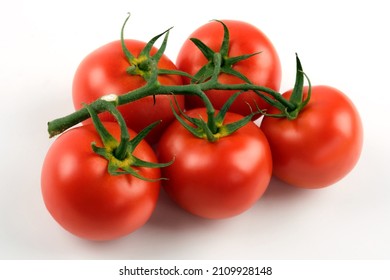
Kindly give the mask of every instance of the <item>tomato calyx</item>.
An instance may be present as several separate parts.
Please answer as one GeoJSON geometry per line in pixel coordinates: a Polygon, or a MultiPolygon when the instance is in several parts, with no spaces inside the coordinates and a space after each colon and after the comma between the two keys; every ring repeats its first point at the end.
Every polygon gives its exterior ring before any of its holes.
{"type": "Polygon", "coordinates": [[[166,47],[169,31],[169,29],[162,33],[152,38],[145,46],[141,51],[138,57],[134,56],[129,50],[126,46],[124,38],[124,29],[130,17],[130,12],[122,25],[121,32],[121,44],[123,52],[127,59],[130,64],[126,71],[129,75],[138,75],[142,77],[147,81],[151,75],[153,61],[158,62],[160,58],[161,58],[166,47]],[[164,40],[159,49],[153,56],[150,53],[151,50],[155,42],[164,34],[164,40]]]}
{"type": "MultiPolygon", "coordinates": [[[[248,85],[252,85],[252,82],[243,74],[233,68],[234,64],[238,62],[249,58],[255,55],[261,54],[261,51],[250,54],[246,54],[229,58],[229,49],[230,45],[229,40],[230,37],[229,30],[224,22],[219,20],[214,21],[221,23],[224,30],[222,43],[219,51],[215,52],[200,40],[196,38],[189,38],[199,49],[208,61],[194,76],[191,81],[193,83],[203,83],[211,79],[215,76],[216,69],[218,69],[217,74],[223,73],[235,76],[241,79],[248,85]],[[216,60],[216,54],[219,54],[220,61],[216,60]]],[[[266,93],[270,94],[270,96],[264,94],[258,89],[252,89],[256,93],[268,103],[274,107],[278,108],[281,112],[280,114],[267,114],[265,110],[262,111],[258,108],[263,114],[268,116],[292,119],[296,118],[301,110],[306,106],[310,99],[311,88],[309,79],[303,71],[302,66],[297,54],[296,55],[296,63],[297,67],[296,72],[296,77],[293,94],[289,100],[283,98],[280,93],[268,89],[262,90],[266,93]],[[305,76],[309,82],[309,93],[306,99],[303,101],[303,94],[304,80],[305,76]]]]}
{"type": "Polygon", "coordinates": [[[227,113],[230,107],[234,101],[238,96],[245,91],[239,91],[232,95],[223,106],[215,115],[214,111],[211,114],[206,107],[208,118],[207,122],[200,117],[198,118],[190,117],[180,110],[180,114],[184,117],[182,117],[175,111],[173,105],[172,108],[173,112],[176,118],[181,124],[185,128],[192,134],[196,137],[205,139],[210,142],[214,142],[223,137],[229,136],[236,131],[250,122],[255,115],[261,113],[258,111],[252,112],[252,113],[235,122],[224,124],[224,120],[227,113]]]}
{"type": "Polygon", "coordinates": [[[103,147],[98,147],[95,142],[91,143],[92,148],[95,153],[105,158],[108,162],[108,170],[109,174],[114,175],[130,174],[135,177],[147,181],[157,181],[165,178],[152,179],[142,176],[137,169],[138,167],[155,168],[160,168],[172,164],[172,161],[167,163],[155,163],[145,161],[133,155],[133,153],[138,144],[142,141],[153,128],[160,123],[159,121],[152,123],[140,132],[131,140],[125,121],[119,111],[114,104],[115,102],[113,93],[112,95],[101,97],[101,105],[116,118],[121,131],[120,141],[118,142],[107,130],[99,118],[97,112],[89,104],[84,104],[90,115],[93,123],[103,143],[103,147]]]}
{"type": "Polygon", "coordinates": [[[196,137],[205,139],[211,142],[216,142],[219,138],[228,136],[247,124],[257,114],[262,112],[259,110],[255,112],[251,110],[252,113],[235,122],[224,125],[224,121],[226,114],[231,106],[238,96],[246,91],[246,89],[241,90],[230,96],[217,114],[212,104],[212,103],[205,93],[203,87],[207,88],[209,84],[213,87],[218,85],[218,76],[221,72],[222,62],[222,55],[217,52],[213,54],[213,63],[214,65],[209,79],[198,85],[188,85],[198,97],[202,99],[205,107],[208,119],[204,120],[201,118],[195,118],[187,116],[184,112],[179,109],[183,118],[179,116],[179,115],[171,104],[173,113],[177,120],[192,134],[196,137]]]}
{"type": "MultiPolygon", "coordinates": [[[[223,39],[221,45],[220,50],[217,52],[221,54],[221,60],[220,73],[224,73],[229,74],[235,76],[239,78],[245,82],[250,83],[249,79],[244,75],[238,71],[233,69],[233,65],[240,61],[247,59],[253,56],[261,53],[261,51],[255,53],[242,55],[233,57],[229,57],[229,46],[230,48],[229,40],[230,36],[229,31],[227,27],[223,21],[215,20],[217,22],[221,23],[223,27],[224,31],[223,39]]],[[[215,67],[214,60],[215,52],[200,40],[196,38],[189,38],[199,49],[208,61],[194,76],[191,81],[194,83],[200,83],[204,82],[212,77],[215,67]]]]}
{"type": "Polygon", "coordinates": [[[261,97],[271,105],[279,109],[280,113],[278,114],[269,114],[264,110],[259,109],[263,115],[272,117],[281,118],[286,118],[292,120],[296,119],[303,108],[309,103],[311,96],[311,84],[310,80],[303,70],[302,65],[299,58],[296,53],[296,76],[293,91],[289,99],[287,100],[283,97],[279,95],[277,99],[273,99],[265,95],[259,93],[255,90],[261,97]],[[305,77],[308,82],[308,93],[305,99],[303,93],[304,89],[304,83],[305,77]]]}
{"type": "MultiPolygon", "coordinates": [[[[137,57],[132,54],[126,46],[124,38],[124,29],[130,17],[130,12],[122,25],[121,32],[121,42],[122,50],[128,61],[130,65],[127,69],[126,72],[131,75],[137,75],[142,77],[147,82],[151,80],[153,76],[153,72],[157,66],[158,61],[160,60],[164,53],[167,45],[168,40],[169,32],[173,27],[172,27],[161,33],[153,37],[145,46],[137,57]],[[153,55],[151,55],[152,48],[157,40],[164,35],[163,41],[157,52],[153,55]]],[[[166,75],[172,74],[173,75],[183,75],[188,77],[192,77],[189,74],[182,71],[176,70],[161,69],[157,69],[157,74],[166,75]]]]}
{"type": "Polygon", "coordinates": [[[310,80],[307,76],[303,71],[301,63],[299,58],[297,54],[296,55],[296,63],[297,67],[296,72],[296,78],[295,83],[291,97],[289,98],[289,102],[295,106],[295,109],[291,110],[286,109],[285,112],[287,118],[290,119],[295,119],[298,115],[301,110],[307,105],[310,100],[311,96],[311,84],[310,80]],[[304,81],[305,77],[307,80],[309,85],[307,97],[304,99],[303,93],[304,85],[304,81]]]}

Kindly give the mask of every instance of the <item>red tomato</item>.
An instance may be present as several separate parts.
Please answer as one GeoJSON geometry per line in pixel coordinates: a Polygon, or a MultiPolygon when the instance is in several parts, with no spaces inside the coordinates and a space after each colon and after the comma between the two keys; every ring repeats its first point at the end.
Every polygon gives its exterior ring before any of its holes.
{"type": "MultiPolygon", "coordinates": [[[[73,102],[76,109],[81,109],[84,103],[90,103],[103,96],[109,94],[115,94],[120,95],[138,88],[146,84],[145,80],[141,76],[130,75],[125,72],[130,65],[122,50],[121,43],[119,40],[107,44],[90,53],[80,64],[75,74],[73,82],[73,102]]],[[[158,140],[165,128],[174,118],[170,104],[171,100],[174,103],[172,96],[166,95],[155,96],[155,105],[152,95],[133,102],[120,106],[119,109],[129,127],[138,132],[155,121],[162,120],[161,124],[151,131],[145,140],[154,145],[158,140]]],[[[182,80],[181,76],[175,75],[159,75],[158,79],[161,84],[168,85],[178,85],[182,84],[182,80]]],[[[145,46],[144,42],[127,39],[125,43],[130,52],[136,57],[145,46]]],[[[158,67],[164,69],[177,69],[175,65],[164,54],[158,63],[158,67]]],[[[110,113],[104,113],[100,115],[102,120],[109,121],[115,121],[110,113]]],[[[184,108],[184,96],[177,96],[176,98],[180,107],[184,108]]],[[[157,48],[153,48],[151,52],[153,54],[157,52],[157,48]]]]}
{"type": "MultiPolygon", "coordinates": [[[[171,124],[163,135],[158,146],[158,157],[161,162],[169,161],[174,158],[173,164],[162,169],[163,177],[169,179],[162,183],[165,190],[172,199],[184,209],[193,214],[206,218],[214,219],[231,217],[240,214],[249,208],[262,196],[268,185],[272,172],[271,156],[269,146],[265,137],[255,124],[251,122],[229,136],[223,137],[214,142],[210,142],[205,139],[195,137],[176,121],[171,124]]],[[[203,107],[187,112],[190,117],[201,117],[207,120],[207,116],[203,107]]],[[[228,112],[225,118],[225,123],[230,123],[242,118],[240,115],[228,112]]]]}
{"type": "MultiPolygon", "coordinates": [[[[273,171],[275,176],[294,186],[305,188],[319,188],[331,185],[339,180],[352,170],[359,158],[362,149],[363,133],[361,120],[355,107],[345,94],[334,88],[327,86],[313,86],[311,98],[307,105],[294,120],[265,117],[260,125],[269,142],[273,158],[273,171]]],[[[287,99],[291,96],[291,90],[282,95],[287,99]]],[[[267,113],[278,113],[277,109],[273,108],[267,113]]],[[[304,87],[304,95],[306,99],[308,87],[304,87]]]]}
{"type": "MultiPolygon", "coordinates": [[[[254,26],[241,21],[231,20],[223,20],[229,30],[230,36],[230,46],[228,56],[233,57],[242,55],[255,53],[261,51],[261,53],[236,63],[233,68],[246,76],[252,83],[270,88],[278,92],[281,80],[281,64],[277,53],[272,43],[266,36],[266,35],[254,26]]],[[[206,58],[193,42],[187,40],[182,46],[177,58],[176,64],[179,69],[193,75],[199,71],[207,62],[206,58]]],[[[202,26],[193,32],[189,37],[199,39],[214,51],[219,51],[223,37],[223,27],[221,23],[214,21],[202,26]]],[[[253,108],[256,108],[255,101],[261,109],[270,106],[260,97],[252,91],[248,92],[241,94],[233,104],[229,111],[246,116],[252,113],[248,104],[253,108]]],[[[216,109],[220,109],[226,101],[235,91],[210,90],[206,92],[216,109]]],[[[220,82],[226,84],[232,84],[243,83],[243,80],[229,74],[222,73],[219,77],[220,82]]],[[[186,96],[186,108],[204,107],[202,100],[195,96],[186,96]]],[[[191,81],[185,77],[184,82],[188,84],[191,81]]]]}
{"type": "MultiPolygon", "coordinates": [[[[107,170],[107,160],[92,151],[91,142],[95,142],[98,146],[102,146],[101,140],[93,125],[86,125],[69,130],[61,135],[50,148],[47,154],[42,168],[41,181],[42,194],[46,207],[56,221],[66,230],[79,237],[92,240],[108,240],[118,238],[134,231],[146,223],[155,208],[160,188],[160,182],[149,182],[127,175],[111,176],[107,170]]],[[[135,149],[134,155],[146,161],[156,162],[156,157],[152,148],[143,140],[135,149]]],[[[140,174],[148,178],[160,179],[160,170],[153,168],[139,168],[140,174]]],[[[119,139],[120,131],[119,126],[113,122],[104,124],[107,129],[115,138],[119,139]]],[[[131,131],[131,136],[135,133],[131,131]]]]}

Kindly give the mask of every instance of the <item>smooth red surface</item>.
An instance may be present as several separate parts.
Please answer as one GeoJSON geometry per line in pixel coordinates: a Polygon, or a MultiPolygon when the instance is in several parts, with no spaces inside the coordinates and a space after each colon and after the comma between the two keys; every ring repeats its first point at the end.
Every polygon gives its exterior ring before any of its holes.
{"type": "MultiPolygon", "coordinates": [[[[341,179],[353,169],[360,156],[363,140],[363,129],[359,114],[354,105],[346,95],[337,89],[327,86],[313,86],[310,102],[300,113],[297,119],[293,120],[265,117],[261,124],[261,128],[269,141],[273,158],[273,173],[282,180],[294,186],[306,188],[319,188],[331,185],[341,179]]],[[[282,95],[288,99],[293,91],[289,91],[282,95]]],[[[278,109],[271,109],[267,113],[277,113],[278,109]]],[[[307,87],[305,87],[305,97],[307,92],[307,87]]]]}
{"type": "MultiPolygon", "coordinates": [[[[160,188],[160,182],[147,182],[129,175],[111,176],[107,170],[107,160],[92,151],[91,142],[95,142],[97,146],[102,147],[100,138],[92,125],[87,125],[72,129],[59,136],[49,149],[42,168],[41,181],[42,194],[46,207],[55,220],[64,228],[73,234],[82,238],[94,240],[108,240],[121,237],[134,231],[146,223],[155,208],[160,188]]],[[[134,155],[144,160],[156,162],[155,155],[151,147],[143,140],[135,150],[134,155]]],[[[148,178],[160,179],[160,169],[139,168],[140,174],[148,178]]],[[[117,123],[105,123],[105,127],[118,139],[120,132],[117,123]]]]}
{"type": "MultiPolygon", "coordinates": [[[[195,137],[182,126],[179,122],[175,121],[167,130],[162,137],[158,147],[158,158],[162,163],[174,159],[174,164],[162,169],[162,175],[169,179],[163,182],[164,189],[173,200],[184,209],[193,214],[206,218],[215,219],[232,217],[241,213],[248,209],[262,196],[268,185],[272,171],[271,155],[268,143],[265,137],[255,124],[251,122],[229,136],[223,137],[212,143],[204,139],[195,137]]],[[[195,109],[188,112],[188,116],[207,118],[204,109],[195,109]]],[[[233,113],[227,113],[224,123],[230,123],[243,117],[233,113]]]]}

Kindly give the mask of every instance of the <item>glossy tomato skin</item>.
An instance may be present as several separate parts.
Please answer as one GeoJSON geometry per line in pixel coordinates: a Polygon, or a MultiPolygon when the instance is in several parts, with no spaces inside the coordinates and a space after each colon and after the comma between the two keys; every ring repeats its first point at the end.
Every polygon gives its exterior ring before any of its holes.
{"type": "MultiPolygon", "coordinates": [[[[351,171],[357,162],[361,153],[363,141],[363,130],[361,121],[358,111],[346,95],[333,87],[325,86],[313,86],[311,98],[307,106],[303,109],[295,120],[281,119],[269,117],[265,117],[261,124],[261,128],[269,141],[273,157],[273,171],[275,176],[292,185],[304,188],[319,188],[328,186],[338,181],[351,171]]],[[[282,95],[289,99],[291,90],[282,95]]],[[[268,113],[277,113],[277,109],[271,109],[268,113]]],[[[308,87],[304,88],[306,96],[308,87]]]]}
{"type": "MultiPolygon", "coordinates": [[[[92,125],[86,125],[69,130],[60,136],[51,146],[44,161],[41,176],[41,188],[44,202],[51,215],[64,229],[81,238],[92,240],[110,240],[124,236],[136,230],[146,223],[155,208],[161,185],[157,182],[147,182],[128,175],[111,176],[107,170],[107,160],[92,151],[91,142],[96,142],[97,146],[102,146],[99,136],[92,125]]],[[[144,160],[156,162],[156,157],[152,149],[146,142],[142,141],[133,154],[144,160]]],[[[148,178],[160,178],[160,169],[140,168],[139,173],[148,178]]],[[[106,128],[117,138],[121,134],[117,123],[105,123],[106,128]]],[[[131,135],[135,133],[130,131],[131,135]]]]}
{"type": "MultiPolygon", "coordinates": [[[[130,65],[122,50],[120,41],[118,40],[107,44],[95,50],[85,57],[77,68],[73,81],[73,102],[76,109],[81,109],[84,103],[90,103],[103,96],[109,94],[114,94],[121,95],[145,85],[145,80],[140,76],[127,74],[126,70],[130,65]]],[[[128,127],[138,132],[155,121],[162,120],[161,124],[153,129],[146,139],[151,144],[155,144],[158,140],[165,128],[174,118],[171,107],[170,102],[174,103],[173,96],[165,95],[156,95],[155,104],[152,95],[133,102],[120,106],[119,109],[123,116],[126,122],[128,127]]],[[[166,85],[178,85],[182,84],[182,80],[181,76],[175,75],[159,75],[158,79],[161,84],[166,85]]],[[[125,43],[130,52],[137,57],[146,44],[140,41],[127,39],[125,43]]],[[[172,61],[164,54],[158,63],[158,67],[164,69],[177,69],[172,61]]],[[[100,115],[102,120],[109,121],[115,121],[110,113],[104,113],[100,115]]],[[[179,106],[184,109],[184,96],[176,96],[179,106]]],[[[154,47],[151,52],[153,54],[158,50],[154,47]]]]}
{"type": "MultiPolygon", "coordinates": [[[[250,208],[260,198],[267,188],[272,172],[271,156],[269,146],[265,137],[255,124],[251,122],[229,136],[221,138],[214,143],[195,137],[175,120],[169,127],[163,135],[158,146],[157,154],[160,161],[172,160],[174,157],[174,163],[162,170],[163,177],[169,179],[162,183],[165,190],[168,194],[180,207],[193,214],[204,218],[219,219],[231,217],[239,214],[250,208]]],[[[206,118],[205,110],[201,107],[188,112],[189,116],[206,118]]],[[[230,123],[243,117],[233,113],[227,113],[225,121],[230,123]]]]}
{"type": "MultiPolygon", "coordinates": [[[[252,83],[270,88],[276,91],[279,91],[281,80],[281,64],[276,50],[272,43],[266,35],[256,27],[248,23],[235,20],[223,20],[230,32],[230,42],[229,57],[239,56],[239,55],[256,53],[261,51],[261,53],[242,61],[236,63],[233,68],[246,76],[252,83]]],[[[176,64],[179,69],[193,75],[198,72],[201,67],[207,63],[206,59],[199,49],[190,40],[186,40],[182,46],[176,60],[176,64]]],[[[188,38],[198,38],[214,51],[219,51],[223,37],[223,28],[220,22],[212,21],[196,29],[188,38]]],[[[243,115],[249,115],[252,111],[248,105],[249,103],[252,108],[256,108],[255,102],[262,108],[266,108],[270,106],[260,97],[252,91],[241,94],[233,104],[230,111],[243,115]]],[[[206,92],[216,109],[220,109],[226,101],[235,91],[210,90],[206,92]]],[[[202,102],[197,96],[186,96],[186,107],[189,109],[197,107],[204,107],[202,102]]],[[[234,76],[222,73],[219,77],[219,81],[226,84],[232,84],[243,83],[242,80],[234,76]]],[[[190,83],[189,78],[184,78],[184,83],[190,83]]]]}

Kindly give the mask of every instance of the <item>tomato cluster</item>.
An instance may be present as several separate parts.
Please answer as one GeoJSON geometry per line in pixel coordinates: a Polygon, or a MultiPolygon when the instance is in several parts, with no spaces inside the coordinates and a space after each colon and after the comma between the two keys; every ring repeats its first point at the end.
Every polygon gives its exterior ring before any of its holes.
{"type": "Polygon", "coordinates": [[[153,47],[154,43],[163,33],[148,42],[124,39],[118,40],[102,46],[86,56],[77,69],[73,83],[73,99],[77,115],[83,115],[83,125],[68,130],[58,137],[48,151],[42,168],[41,181],[42,194],[46,207],[56,221],[68,231],[80,237],[93,240],[109,240],[129,234],[146,223],[154,211],[161,186],[178,206],[193,214],[210,219],[228,218],[244,212],[260,199],[266,190],[273,175],[293,186],[312,189],[329,186],[344,177],[357,163],[362,147],[363,132],[359,114],[350,99],[340,91],[328,86],[303,86],[304,74],[298,59],[296,86],[282,95],[278,93],[281,80],[281,63],[275,48],[266,35],[255,26],[238,20],[212,21],[198,28],[182,46],[174,64],[164,53],[167,36],[160,48],[153,47]],[[253,117],[262,114],[260,126],[252,122],[253,117]],[[214,86],[206,87],[212,81],[214,86]],[[148,129],[142,130],[153,123],[148,129]]]}

